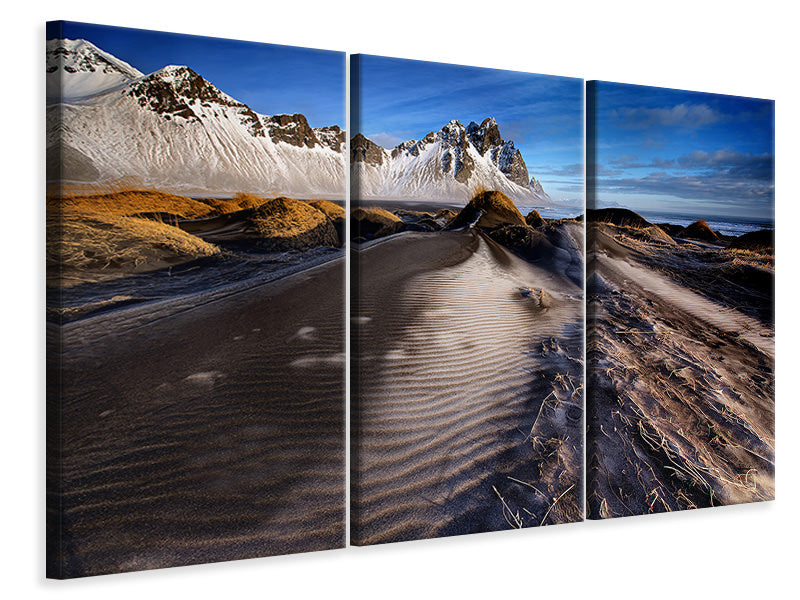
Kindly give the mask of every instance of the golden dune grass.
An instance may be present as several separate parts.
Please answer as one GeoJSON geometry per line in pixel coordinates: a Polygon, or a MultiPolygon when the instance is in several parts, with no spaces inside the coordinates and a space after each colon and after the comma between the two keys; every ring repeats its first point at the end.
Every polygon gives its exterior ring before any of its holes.
{"type": "MultiPolygon", "coordinates": [[[[338,237],[324,210],[319,209],[305,202],[288,198],[268,199],[251,194],[239,193],[230,199],[211,198],[199,200],[158,190],[130,188],[119,184],[76,189],[63,189],[47,198],[47,260],[51,274],[57,273],[56,267],[73,272],[81,271],[85,277],[101,279],[136,272],[142,272],[220,253],[218,247],[178,227],[177,219],[200,219],[240,213],[257,237],[287,240],[303,237],[305,241],[301,246],[338,245],[338,237]]],[[[331,202],[319,201],[323,208],[331,212],[337,207],[344,215],[344,210],[331,202]]]]}
{"type": "Polygon", "coordinates": [[[114,215],[133,215],[139,213],[167,213],[181,219],[195,219],[211,216],[216,212],[212,206],[198,200],[155,190],[121,190],[106,193],[94,194],[65,194],[60,196],[48,198],[48,208],[60,207],[65,210],[72,209],[114,215]]]}
{"type": "Polygon", "coordinates": [[[401,222],[401,220],[398,216],[387,210],[376,206],[374,206],[367,208],[357,208],[352,211],[354,218],[360,219],[366,216],[382,222],[386,224],[394,222],[401,222]]]}
{"type": "Polygon", "coordinates": [[[300,235],[324,224],[328,223],[326,215],[306,202],[284,197],[280,197],[271,200],[267,200],[255,208],[249,219],[252,224],[262,236],[271,238],[292,237],[300,235]]]}
{"type": "Polygon", "coordinates": [[[345,216],[345,209],[336,203],[326,200],[315,200],[309,202],[310,205],[324,213],[332,220],[343,219],[345,216]]]}
{"type": "Polygon", "coordinates": [[[147,219],[117,215],[96,211],[81,210],[70,207],[57,212],[49,211],[47,218],[47,267],[59,266],[64,269],[104,272],[109,276],[117,272],[140,272],[154,269],[204,256],[210,256],[220,252],[217,247],[177,228],[160,222],[147,219]]]}

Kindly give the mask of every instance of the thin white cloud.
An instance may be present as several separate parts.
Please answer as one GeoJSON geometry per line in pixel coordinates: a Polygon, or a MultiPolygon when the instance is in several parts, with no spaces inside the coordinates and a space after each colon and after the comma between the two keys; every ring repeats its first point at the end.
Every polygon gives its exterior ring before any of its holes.
{"type": "Polygon", "coordinates": [[[695,129],[720,121],[724,116],[706,104],[693,104],[683,103],[669,108],[645,108],[639,107],[614,109],[608,114],[612,119],[618,121],[619,126],[628,129],[644,129],[656,126],[679,127],[695,129]]]}

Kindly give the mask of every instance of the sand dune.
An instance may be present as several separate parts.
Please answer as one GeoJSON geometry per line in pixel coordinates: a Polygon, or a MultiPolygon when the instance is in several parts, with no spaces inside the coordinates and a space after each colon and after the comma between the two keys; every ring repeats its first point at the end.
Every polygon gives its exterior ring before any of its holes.
{"type": "Polygon", "coordinates": [[[774,323],[769,320],[769,302],[764,300],[761,277],[736,283],[718,274],[727,259],[721,248],[682,242],[673,245],[641,239],[637,232],[621,227],[592,224],[588,233],[594,249],[587,269],[594,274],[588,282],[588,373],[587,504],[590,518],[603,518],[774,499],[774,323]]]}
{"type": "Polygon", "coordinates": [[[225,294],[141,305],[50,328],[51,344],[61,336],[60,373],[52,363],[48,381],[61,384],[60,405],[49,407],[51,417],[60,409],[61,454],[60,461],[63,509],[60,551],[64,552],[60,566],[63,576],[79,576],[340,547],[344,544],[344,375],[343,258],[269,283],[225,294]]]}
{"type": "Polygon", "coordinates": [[[367,245],[354,258],[353,339],[353,436],[352,541],[359,545],[579,520],[581,516],[582,324],[582,290],[562,277],[526,263],[475,230],[436,233],[405,233],[367,245]]]}

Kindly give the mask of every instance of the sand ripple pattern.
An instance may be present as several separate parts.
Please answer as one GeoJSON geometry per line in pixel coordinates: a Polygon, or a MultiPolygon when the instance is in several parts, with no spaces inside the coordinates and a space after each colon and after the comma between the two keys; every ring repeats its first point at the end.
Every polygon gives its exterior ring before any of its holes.
{"type": "MultiPolygon", "coordinates": [[[[581,391],[579,357],[582,333],[580,289],[524,262],[487,239],[470,233],[448,233],[443,240],[451,246],[432,248],[428,260],[447,265],[389,281],[411,257],[403,255],[403,239],[365,250],[360,258],[360,292],[353,326],[358,346],[354,433],[352,540],[359,545],[508,528],[517,521],[503,507],[507,494],[518,495],[524,487],[508,477],[564,490],[579,484],[581,391]],[[560,391],[563,404],[540,415],[550,438],[574,436],[562,446],[569,472],[558,482],[550,482],[538,471],[529,430],[560,369],[572,390],[560,391]],[[545,289],[553,305],[544,309],[536,298],[523,296],[519,289],[531,286],[545,289]],[[570,406],[576,420],[570,423],[564,416],[570,406]]],[[[525,517],[524,524],[539,524],[552,498],[518,498],[520,506],[510,509],[525,517]]],[[[560,514],[560,520],[570,520],[569,514],[560,514]]]]}
{"type": "Polygon", "coordinates": [[[342,547],[344,540],[344,367],[343,260],[151,322],[152,307],[140,307],[74,323],[64,328],[61,473],[63,485],[62,571],[68,577],[342,547]],[[136,313],[141,310],[142,326],[135,326],[136,313]]]}

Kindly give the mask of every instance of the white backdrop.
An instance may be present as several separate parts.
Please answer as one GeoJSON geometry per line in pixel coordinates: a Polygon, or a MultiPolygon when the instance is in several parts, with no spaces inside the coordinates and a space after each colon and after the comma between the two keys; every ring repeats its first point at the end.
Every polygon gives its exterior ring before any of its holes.
{"type": "Polygon", "coordinates": [[[2,486],[1,590],[12,593],[4,597],[122,598],[273,596],[355,598],[453,597],[520,598],[544,595],[561,598],[583,596],[616,597],[782,596],[796,593],[793,574],[797,560],[798,444],[794,424],[798,416],[795,382],[798,324],[792,312],[798,271],[795,226],[797,194],[793,181],[798,165],[797,22],[788,2],[613,2],[502,2],[407,0],[395,3],[294,0],[284,3],[195,2],[190,4],[144,0],[117,3],[108,1],[17,3],[5,8],[6,49],[3,55],[2,118],[3,186],[0,200],[5,205],[3,313],[2,486]],[[44,123],[43,58],[44,20],[63,19],[447,62],[777,99],[778,365],[778,501],[764,504],[411,543],[59,582],[44,581],[44,344],[43,327],[44,201],[44,123]]]}

